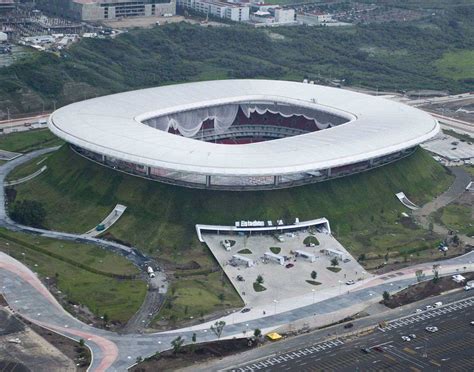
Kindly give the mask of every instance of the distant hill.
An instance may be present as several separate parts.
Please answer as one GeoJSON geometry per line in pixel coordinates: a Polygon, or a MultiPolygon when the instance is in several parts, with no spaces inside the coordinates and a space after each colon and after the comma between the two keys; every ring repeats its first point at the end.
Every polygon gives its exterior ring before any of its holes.
{"type": "Polygon", "coordinates": [[[75,101],[115,92],[187,81],[232,78],[262,78],[300,80],[306,77],[324,83],[332,79],[345,80],[346,85],[356,85],[389,90],[432,89],[456,92],[474,90],[474,79],[457,75],[453,78],[447,71],[439,71],[436,62],[449,52],[474,50],[474,7],[454,7],[414,23],[398,23],[394,22],[347,27],[285,27],[268,30],[255,29],[242,25],[233,25],[229,27],[205,27],[183,23],[166,25],[149,30],[132,30],[114,39],[85,39],[59,55],[39,53],[28,59],[0,69],[0,119],[7,117],[7,108],[12,115],[38,111],[50,109],[75,101]]]}

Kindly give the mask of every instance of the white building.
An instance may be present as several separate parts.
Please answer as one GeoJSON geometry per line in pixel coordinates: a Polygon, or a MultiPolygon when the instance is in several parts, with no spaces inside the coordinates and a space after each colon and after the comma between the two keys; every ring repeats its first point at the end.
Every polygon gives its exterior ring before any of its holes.
{"type": "Polygon", "coordinates": [[[294,9],[290,9],[276,8],[274,14],[275,18],[275,22],[281,24],[290,23],[294,23],[295,21],[295,11],[294,9]]]}
{"type": "Polygon", "coordinates": [[[110,20],[119,18],[130,17],[155,17],[167,15],[176,15],[176,0],[171,0],[160,2],[156,2],[152,0],[69,0],[69,13],[75,17],[84,21],[110,20]]]}
{"type": "Polygon", "coordinates": [[[228,19],[237,22],[242,22],[249,21],[250,17],[250,8],[246,5],[224,2],[212,0],[178,0],[178,5],[185,8],[192,9],[198,12],[225,19],[228,19]]]}

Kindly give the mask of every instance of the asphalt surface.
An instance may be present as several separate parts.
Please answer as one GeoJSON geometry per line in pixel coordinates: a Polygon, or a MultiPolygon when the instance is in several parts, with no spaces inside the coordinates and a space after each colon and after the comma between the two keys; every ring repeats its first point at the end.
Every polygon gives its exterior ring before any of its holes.
{"type": "MultiPolygon", "coordinates": [[[[84,339],[88,347],[92,350],[93,358],[90,370],[115,370],[122,371],[134,363],[137,357],[145,357],[170,348],[170,342],[178,336],[184,337],[189,343],[193,332],[197,333],[198,342],[214,341],[216,337],[209,329],[211,322],[192,327],[151,334],[141,334],[135,333],[123,335],[91,327],[74,318],[61,307],[33,272],[16,260],[0,252],[0,289],[12,309],[34,323],[77,340],[84,339]]],[[[283,307],[283,300],[279,305],[280,312],[262,317],[260,312],[252,311],[246,314],[238,313],[231,316],[232,322],[226,317],[227,324],[221,337],[242,337],[244,333],[257,328],[264,329],[275,329],[282,325],[313,316],[329,319],[336,312],[371,303],[376,299],[381,298],[384,291],[394,292],[416,282],[415,270],[420,267],[426,272],[431,271],[432,263],[426,263],[416,267],[412,267],[359,282],[348,291],[340,296],[338,288],[322,297],[319,293],[317,301],[300,298],[289,299],[293,304],[292,308],[283,307]]],[[[12,230],[34,233],[53,238],[89,242],[114,250],[130,259],[140,256],[133,248],[94,238],[87,239],[73,234],[36,229],[15,224],[7,217],[4,206],[4,194],[0,192],[0,225],[12,230]]],[[[474,260],[474,251],[469,254],[448,260],[437,262],[443,265],[443,275],[465,270],[474,260]]],[[[16,159],[0,167],[0,182],[3,182],[7,173],[21,162],[26,161],[49,151],[39,150],[16,159]]]]}
{"type": "Polygon", "coordinates": [[[474,297],[452,303],[447,304],[437,309],[429,310],[390,322],[388,327],[383,332],[377,329],[363,336],[352,339],[348,337],[340,337],[333,340],[318,343],[255,362],[235,367],[228,370],[241,372],[248,371],[273,371],[277,370],[306,371],[356,371],[361,370],[420,371],[429,369],[459,371],[474,371],[474,326],[470,325],[474,318],[474,297]],[[439,330],[433,333],[426,331],[427,326],[436,326],[439,330]],[[417,337],[407,341],[402,340],[402,336],[407,336],[413,334],[417,337]],[[367,354],[362,349],[369,350],[367,354]]]}

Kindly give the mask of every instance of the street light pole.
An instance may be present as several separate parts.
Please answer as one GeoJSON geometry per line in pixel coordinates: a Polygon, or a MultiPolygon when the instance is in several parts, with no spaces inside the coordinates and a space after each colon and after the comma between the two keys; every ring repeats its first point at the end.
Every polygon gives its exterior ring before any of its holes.
{"type": "Polygon", "coordinates": [[[312,289],[313,301],[313,305],[315,302],[315,289],[312,289]]]}
{"type": "Polygon", "coordinates": [[[278,301],[275,299],[273,300],[274,304],[274,314],[276,314],[276,306],[278,301]]]}

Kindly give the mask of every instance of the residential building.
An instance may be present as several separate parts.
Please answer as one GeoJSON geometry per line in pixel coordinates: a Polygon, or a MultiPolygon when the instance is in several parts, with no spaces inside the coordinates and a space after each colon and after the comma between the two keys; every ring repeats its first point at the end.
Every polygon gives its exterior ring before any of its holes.
{"type": "Polygon", "coordinates": [[[213,0],[178,0],[178,6],[194,10],[200,13],[207,14],[220,18],[231,20],[237,22],[244,22],[249,21],[250,15],[249,6],[240,4],[224,2],[213,0]]]}

